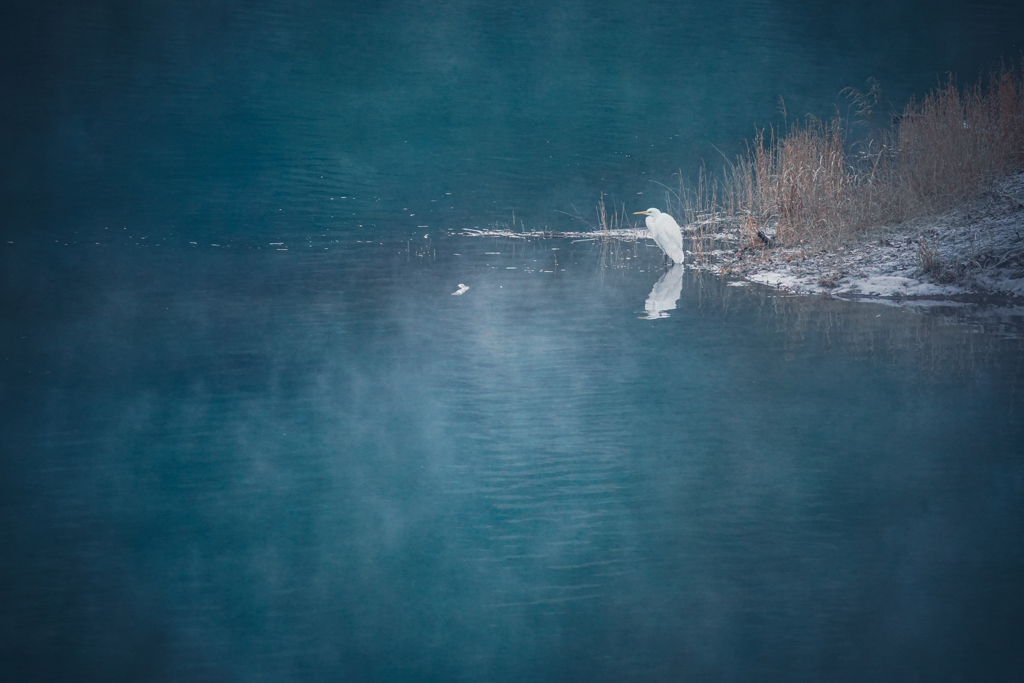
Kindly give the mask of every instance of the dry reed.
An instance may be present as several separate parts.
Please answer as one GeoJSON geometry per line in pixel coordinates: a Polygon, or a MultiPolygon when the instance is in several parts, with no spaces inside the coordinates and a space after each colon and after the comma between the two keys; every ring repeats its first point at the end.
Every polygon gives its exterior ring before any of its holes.
{"type": "Polygon", "coordinates": [[[759,130],[747,150],[719,178],[711,179],[702,171],[697,188],[675,192],[677,215],[682,215],[695,234],[695,251],[704,251],[704,227],[724,217],[740,228],[745,242],[763,245],[766,227],[780,244],[791,245],[803,242],[836,245],[867,230],[942,211],[979,194],[1000,175],[1024,162],[1024,61],[1016,71],[1002,67],[985,81],[960,89],[951,77],[945,85],[933,89],[921,102],[911,101],[889,127],[876,126],[872,116],[881,94],[875,81],[866,94],[851,88],[844,91],[856,108],[856,117],[870,129],[868,140],[848,145],[847,124],[838,114],[827,122],[812,117],[781,134],[772,128],[759,130]]]}

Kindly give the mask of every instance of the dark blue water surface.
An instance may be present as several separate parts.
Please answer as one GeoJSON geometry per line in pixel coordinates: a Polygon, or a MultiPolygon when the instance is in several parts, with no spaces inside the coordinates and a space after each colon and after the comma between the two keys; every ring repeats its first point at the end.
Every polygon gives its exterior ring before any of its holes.
{"type": "Polygon", "coordinates": [[[1024,670],[1020,613],[1024,606],[1024,398],[1020,317],[962,319],[955,308],[928,315],[872,304],[781,297],[688,272],[668,318],[648,320],[644,304],[661,268],[643,243],[605,249],[591,243],[453,238],[418,246],[390,241],[251,248],[94,245],[88,256],[69,247],[55,264],[49,249],[5,261],[3,547],[5,663],[23,679],[209,680],[916,680],[1013,679],[1024,670]]]}
{"type": "Polygon", "coordinates": [[[522,219],[527,227],[567,228],[577,210],[588,217],[602,190],[633,212],[664,203],[664,188],[696,174],[703,159],[713,168],[742,150],[757,125],[784,125],[777,98],[784,98],[790,124],[809,113],[826,117],[850,112],[839,91],[875,76],[884,88],[877,123],[954,72],[967,82],[1002,59],[1018,59],[1024,6],[1015,0],[991,1],[813,3],[736,0],[725,2],[588,2],[565,0],[508,4],[469,0],[441,3],[379,2],[175,0],[22,3],[15,0],[3,7],[2,84],[10,95],[0,115],[4,143],[0,191],[10,228],[32,232],[125,226],[157,235],[216,242],[234,235],[292,235],[329,228],[349,232],[373,225],[390,232],[416,233],[418,225],[450,230],[522,219]]]}
{"type": "Polygon", "coordinates": [[[793,115],[830,113],[839,89],[878,76],[897,106],[951,69],[969,75],[1016,51],[1024,10],[1015,3],[532,3],[524,4],[110,2],[5,5],[0,195],[0,679],[15,681],[708,681],[1021,680],[1024,664],[1024,313],[1013,307],[943,305],[924,309],[783,295],[687,269],[667,271],[651,242],[457,236],[473,226],[578,228],[603,190],[632,211],[663,203],[664,189],[719,153],[738,151],[756,123],[778,122],[777,95],[793,115]]]}

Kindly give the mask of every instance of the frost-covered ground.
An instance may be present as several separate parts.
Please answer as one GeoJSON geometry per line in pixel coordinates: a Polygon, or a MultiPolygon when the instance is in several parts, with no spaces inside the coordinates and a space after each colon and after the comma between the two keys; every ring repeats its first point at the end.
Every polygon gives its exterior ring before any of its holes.
{"type": "Polygon", "coordinates": [[[920,219],[878,231],[833,250],[813,249],[804,246],[749,249],[732,249],[726,234],[722,249],[715,250],[715,260],[704,267],[794,293],[826,294],[848,298],[874,298],[900,300],[964,299],[984,295],[1024,297],[1024,170],[1020,170],[999,181],[993,189],[974,201],[935,217],[920,219]]]}

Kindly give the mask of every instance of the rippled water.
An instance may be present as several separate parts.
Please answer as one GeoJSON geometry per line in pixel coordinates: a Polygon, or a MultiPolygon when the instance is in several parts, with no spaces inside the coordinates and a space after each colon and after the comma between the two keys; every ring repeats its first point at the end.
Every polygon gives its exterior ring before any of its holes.
{"type": "Polygon", "coordinates": [[[6,471],[2,484],[6,547],[17,549],[17,561],[3,563],[10,662],[24,676],[151,680],[341,678],[349,680],[814,680],[1011,678],[1020,672],[1024,502],[1021,317],[965,317],[954,309],[924,314],[879,305],[785,297],[688,271],[678,281],[678,302],[652,321],[644,307],[663,269],[648,244],[452,238],[426,242],[336,242],[287,250],[103,245],[103,259],[64,256],[56,276],[33,280],[34,263],[7,263],[4,392],[6,471]]]}
{"type": "Polygon", "coordinates": [[[935,306],[926,310],[791,296],[685,269],[666,270],[652,243],[461,237],[460,230],[497,224],[579,229],[602,191],[616,208],[657,207],[676,178],[739,151],[756,124],[784,123],[775,105],[782,94],[790,116],[830,115],[839,89],[878,76],[896,108],[951,69],[968,76],[1017,50],[1020,3],[870,3],[813,7],[752,1],[717,3],[415,3],[104,2],[5,3],[0,10],[0,79],[9,95],[0,117],[0,549],[0,679],[18,681],[349,680],[353,681],[1016,680],[1023,675],[1024,419],[1020,394],[1024,316],[1015,308],[935,306]]]}
{"type": "Polygon", "coordinates": [[[633,211],[664,205],[665,187],[677,187],[676,173],[692,179],[703,161],[713,168],[742,151],[755,128],[850,112],[839,90],[879,78],[885,95],[876,123],[955,71],[964,81],[1019,52],[1024,6],[1015,1],[803,5],[751,0],[714,3],[557,1],[509,6],[469,0],[426,6],[404,0],[358,4],[304,0],[288,4],[231,0],[162,2],[24,3],[13,1],[4,8],[6,80],[14,95],[1,120],[6,138],[0,187],[9,226],[24,233],[126,227],[153,236],[210,242],[257,236],[284,238],[327,229],[414,236],[422,224],[439,231],[522,221],[527,228],[579,228],[566,214],[590,216],[601,191],[633,211]],[[779,96],[786,102],[787,120],[778,112],[779,96]]]}

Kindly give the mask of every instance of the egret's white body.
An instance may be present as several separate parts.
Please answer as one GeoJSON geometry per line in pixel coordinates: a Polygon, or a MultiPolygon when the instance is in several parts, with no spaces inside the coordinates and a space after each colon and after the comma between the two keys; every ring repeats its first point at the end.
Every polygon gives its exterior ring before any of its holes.
{"type": "Polygon", "coordinates": [[[684,257],[681,229],[672,216],[666,214],[655,208],[651,208],[642,212],[636,212],[635,215],[646,215],[646,225],[657,245],[677,264],[683,263],[684,257]]]}

